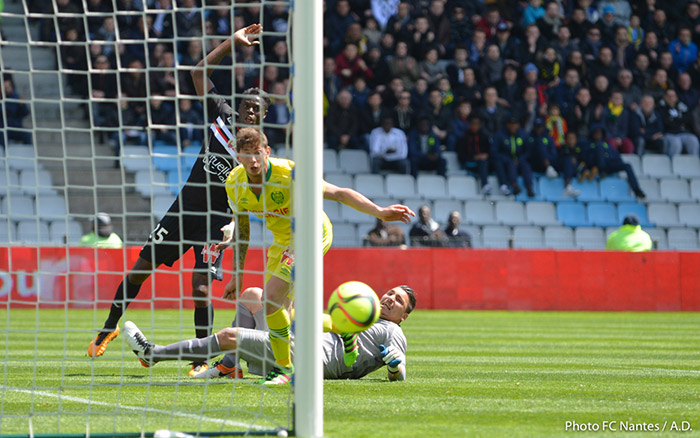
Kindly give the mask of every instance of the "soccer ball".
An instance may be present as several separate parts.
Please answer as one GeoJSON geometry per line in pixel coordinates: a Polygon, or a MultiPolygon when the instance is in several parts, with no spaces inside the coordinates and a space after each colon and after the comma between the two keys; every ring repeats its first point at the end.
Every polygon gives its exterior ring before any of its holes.
{"type": "Polygon", "coordinates": [[[328,312],[336,328],[345,333],[361,332],[369,328],[379,319],[380,311],[380,303],[378,297],[371,287],[364,283],[357,281],[352,281],[341,284],[338,288],[332,292],[328,302],[328,312]]]}

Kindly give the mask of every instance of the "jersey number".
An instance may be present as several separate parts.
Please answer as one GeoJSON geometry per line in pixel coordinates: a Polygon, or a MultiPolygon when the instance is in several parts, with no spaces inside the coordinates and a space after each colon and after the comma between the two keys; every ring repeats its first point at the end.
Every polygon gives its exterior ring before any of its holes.
{"type": "Polygon", "coordinates": [[[150,237],[153,242],[157,244],[161,243],[163,241],[165,236],[169,233],[167,229],[163,228],[161,224],[158,224],[154,230],[149,237],[150,237]]]}

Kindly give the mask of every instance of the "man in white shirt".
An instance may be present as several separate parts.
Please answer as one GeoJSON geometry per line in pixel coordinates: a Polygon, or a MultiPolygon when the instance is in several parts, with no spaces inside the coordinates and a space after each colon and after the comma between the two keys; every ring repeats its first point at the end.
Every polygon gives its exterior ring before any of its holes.
{"type": "Polygon", "coordinates": [[[369,140],[370,154],[372,172],[377,173],[381,170],[390,170],[405,174],[409,174],[408,148],[406,136],[402,130],[394,127],[393,117],[384,117],[381,122],[381,126],[376,128],[371,131],[369,140]]]}

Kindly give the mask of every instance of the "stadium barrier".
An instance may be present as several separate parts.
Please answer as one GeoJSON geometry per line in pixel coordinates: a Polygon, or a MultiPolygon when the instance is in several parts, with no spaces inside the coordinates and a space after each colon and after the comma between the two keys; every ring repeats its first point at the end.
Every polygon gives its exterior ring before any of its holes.
{"type": "MultiPolygon", "coordinates": [[[[378,248],[374,249],[342,248],[331,250],[324,258],[325,267],[324,288],[326,298],[335,287],[345,281],[358,280],[368,283],[379,293],[395,285],[409,284],[417,291],[420,309],[556,310],[623,311],[700,311],[700,252],[669,252],[636,253],[582,251],[518,250],[409,249],[378,248]]],[[[99,307],[108,308],[125,269],[131,266],[138,256],[141,247],[131,247],[125,251],[117,249],[0,247],[0,303],[10,302],[10,307],[55,307],[92,308],[96,299],[100,301],[99,307]]],[[[178,261],[172,268],[159,270],[144,286],[132,308],[165,308],[192,307],[190,296],[181,297],[182,291],[189,294],[193,259],[186,255],[182,268],[178,261]]],[[[246,268],[259,274],[246,273],[244,287],[261,285],[264,260],[262,249],[250,248],[246,268]]],[[[229,270],[232,265],[231,251],[224,252],[223,267],[229,270]]],[[[213,295],[221,298],[224,282],[215,282],[213,295]]],[[[220,300],[216,306],[226,306],[220,300]]]]}

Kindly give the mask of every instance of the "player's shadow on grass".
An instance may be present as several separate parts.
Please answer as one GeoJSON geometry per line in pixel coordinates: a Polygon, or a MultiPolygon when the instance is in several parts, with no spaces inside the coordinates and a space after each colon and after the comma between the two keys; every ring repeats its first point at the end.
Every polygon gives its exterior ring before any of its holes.
{"type": "Polygon", "coordinates": [[[144,379],[149,377],[149,375],[145,375],[115,374],[80,373],[74,373],[70,374],[65,374],[66,377],[91,377],[112,378],[116,378],[121,377],[133,379],[144,379]]]}

